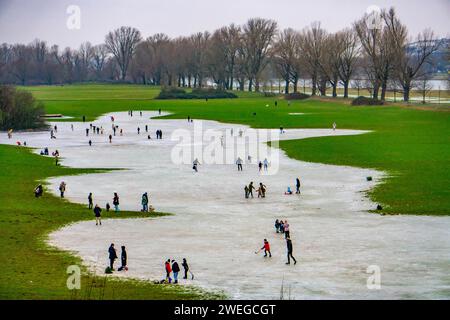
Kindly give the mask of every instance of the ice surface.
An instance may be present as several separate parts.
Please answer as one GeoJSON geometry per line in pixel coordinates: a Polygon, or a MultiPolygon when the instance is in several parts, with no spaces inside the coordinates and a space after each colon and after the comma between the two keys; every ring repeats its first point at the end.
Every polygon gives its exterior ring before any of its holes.
{"type": "MultiPolygon", "coordinates": [[[[102,273],[107,263],[107,250],[110,243],[127,246],[129,271],[114,275],[153,280],[164,278],[164,261],[168,258],[187,259],[195,276],[195,281],[181,281],[181,284],[192,284],[208,289],[222,289],[233,298],[258,299],[279,299],[283,284],[284,299],[355,298],[368,299],[391,298],[450,298],[450,292],[450,217],[382,216],[366,212],[376,206],[361,192],[374,186],[382,176],[381,172],[350,167],[325,165],[292,160],[280,152],[278,161],[274,157],[268,173],[258,173],[255,156],[252,164],[244,164],[244,172],[238,172],[235,164],[200,164],[198,173],[193,172],[191,163],[174,165],[171,155],[178,142],[171,139],[172,133],[180,129],[192,131],[201,121],[150,119],[152,112],[135,113],[132,118],[125,113],[115,113],[115,122],[125,131],[123,136],[116,135],[111,144],[106,140],[112,128],[109,114],[92,123],[105,128],[105,134],[85,136],[85,130],[90,124],[75,122],[73,132],[69,122],[58,122],[57,139],[50,140],[49,132],[16,132],[10,141],[2,132],[0,143],[27,142],[28,146],[60,151],[63,165],[86,168],[127,168],[120,171],[49,179],[49,189],[57,196],[59,182],[67,182],[66,199],[86,204],[88,192],[93,192],[94,202],[104,207],[106,202],[112,203],[112,192],[118,192],[121,200],[121,209],[139,210],[141,193],[149,192],[151,204],[159,211],[174,213],[174,215],[155,219],[132,219],[104,220],[102,227],[96,227],[94,221],[79,222],[52,233],[49,237],[50,244],[76,253],[95,271],[102,273]],[[275,233],[273,225],[276,218],[289,220],[297,265],[286,265],[286,246],[282,235],[275,233]],[[267,197],[263,199],[245,199],[243,187],[251,181],[268,185],[267,197]],[[367,289],[367,269],[372,264],[381,268],[381,290],[367,289]],[[273,257],[269,259],[253,252],[261,247],[264,237],[271,243],[273,257]],[[302,194],[286,196],[284,192],[289,184],[293,191],[297,175],[302,179],[302,194]],[[155,129],[163,129],[163,140],[155,140],[155,129]],[[147,123],[152,139],[148,140],[144,127],[147,123]],[[366,181],[366,176],[372,176],[374,181],[366,181]],[[142,129],[139,136],[136,130],[138,126],[142,129]],[[87,143],[90,138],[93,143],[91,148],[87,143]]],[[[287,131],[279,139],[296,139],[321,136],[361,134],[365,131],[320,129],[296,129],[287,131]]],[[[234,130],[235,140],[240,129],[247,131],[248,127],[202,120],[203,129],[234,130]]],[[[94,215],[86,209],[86,215],[94,215]]]]}

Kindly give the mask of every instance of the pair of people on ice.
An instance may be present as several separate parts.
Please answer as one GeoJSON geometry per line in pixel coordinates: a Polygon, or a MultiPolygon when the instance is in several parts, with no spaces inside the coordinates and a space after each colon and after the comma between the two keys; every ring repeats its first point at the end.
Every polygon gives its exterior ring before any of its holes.
{"type": "MultiPolygon", "coordinates": [[[[178,284],[178,273],[180,272],[180,268],[177,262],[173,258],[172,260],[168,259],[165,263],[166,278],[166,282],[167,280],[170,284],[172,281],[170,274],[173,273],[174,280],[174,284],[178,284]]],[[[187,264],[186,259],[183,259],[183,266],[187,266],[185,268],[185,280],[187,277],[187,272],[188,268],[187,264]]]]}
{"type": "MultiPolygon", "coordinates": [[[[110,263],[110,267],[111,271],[114,271],[114,263],[115,261],[118,257],[113,242],[108,249],[110,263]]],[[[121,267],[117,271],[128,270],[127,265],[127,254],[125,246],[121,246],[121,267]]]]}

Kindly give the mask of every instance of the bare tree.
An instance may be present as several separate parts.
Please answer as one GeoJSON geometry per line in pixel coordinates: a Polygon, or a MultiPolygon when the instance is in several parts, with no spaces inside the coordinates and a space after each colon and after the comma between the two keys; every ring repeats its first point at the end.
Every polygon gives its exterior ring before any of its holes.
{"type": "Polygon", "coordinates": [[[259,77],[260,73],[268,63],[269,51],[271,47],[271,44],[277,30],[277,23],[272,20],[258,18],[254,18],[247,21],[247,22],[243,27],[243,31],[241,45],[239,49],[246,75],[249,81],[248,89],[251,91],[255,82],[255,91],[259,91],[259,77]]]}
{"type": "Polygon", "coordinates": [[[360,49],[356,32],[352,29],[344,29],[335,35],[339,50],[336,52],[337,60],[337,70],[339,78],[342,83],[344,87],[344,98],[348,98],[348,88],[352,77],[355,71],[358,58],[360,53],[360,49]]]}
{"type": "Polygon", "coordinates": [[[274,45],[274,51],[273,60],[277,71],[282,77],[285,82],[285,88],[284,90],[285,94],[289,94],[289,86],[293,77],[298,81],[298,77],[296,77],[296,57],[298,37],[296,32],[292,29],[288,28],[279,33],[277,37],[276,41],[274,45]]]}
{"type": "MultiPolygon", "coordinates": [[[[409,101],[411,88],[415,79],[426,79],[431,69],[429,67],[432,63],[432,54],[438,50],[441,44],[434,36],[433,32],[430,30],[426,30],[418,35],[415,42],[411,44],[407,44],[406,37],[395,42],[396,57],[395,78],[399,83],[403,90],[403,99],[405,102],[409,101]]],[[[389,24],[388,25],[389,30],[392,30],[393,36],[396,37],[397,26],[389,24]]]]}
{"type": "Polygon", "coordinates": [[[107,57],[108,57],[108,50],[106,46],[107,45],[102,44],[98,45],[97,45],[92,48],[92,65],[96,74],[96,78],[101,80],[102,76],[102,73],[104,69],[107,57]]]}
{"type": "Polygon", "coordinates": [[[317,86],[319,78],[319,73],[321,69],[321,60],[322,62],[325,54],[325,45],[327,37],[327,34],[325,30],[321,28],[320,23],[316,22],[310,25],[311,26],[304,29],[301,33],[299,37],[299,43],[301,50],[301,55],[303,63],[306,71],[309,75],[311,79],[312,87],[312,94],[313,96],[317,94],[317,86]]]}
{"type": "Polygon", "coordinates": [[[121,79],[125,80],[127,74],[127,70],[133,55],[136,45],[140,42],[141,38],[139,30],[135,29],[136,28],[122,26],[114,31],[107,34],[105,38],[105,44],[108,48],[109,52],[113,54],[120,69],[121,73],[121,79]]]}

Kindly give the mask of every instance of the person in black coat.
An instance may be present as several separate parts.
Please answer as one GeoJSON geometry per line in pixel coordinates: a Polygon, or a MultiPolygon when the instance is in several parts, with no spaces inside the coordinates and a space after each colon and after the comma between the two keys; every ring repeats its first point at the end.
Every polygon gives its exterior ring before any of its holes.
{"type": "Polygon", "coordinates": [[[184,269],[184,275],[183,279],[187,279],[187,275],[189,270],[189,267],[186,259],[184,257],[183,260],[182,265],[184,269]]]}
{"type": "Polygon", "coordinates": [[[109,253],[110,266],[111,270],[114,270],[114,267],[113,267],[115,259],[119,258],[117,256],[117,255],[116,251],[114,247],[114,246],[113,242],[110,246],[108,251],[109,253]]]}
{"type": "Polygon", "coordinates": [[[180,270],[178,263],[174,260],[172,260],[172,270],[174,277],[174,281],[175,279],[174,283],[177,284],[178,282],[178,274],[180,270]]]}
{"type": "Polygon", "coordinates": [[[96,219],[96,225],[101,224],[99,225],[103,224],[101,222],[101,211],[102,211],[100,207],[96,204],[96,207],[95,205],[93,212],[94,210],[94,214],[96,219]]]}
{"type": "Polygon", "coordinates": [[[121,246],[122,251],[121,252],[121,266],[118,270],[118,271],[127,270],[127,266],[126,268],[127,262],[127,253],[125,247],[126,246],[121,246]]]}
{"type": "Polygon", "coordinates": [[[290,238],[288,237],[286,238],[287,250],[287,254],[288,262],[285,264],[290,264],[290,259],[291,257],[294,261],[294,265],[296,264],[296,260],[294,256],[292,255],[293,251],[292,243],[290,238]]]}

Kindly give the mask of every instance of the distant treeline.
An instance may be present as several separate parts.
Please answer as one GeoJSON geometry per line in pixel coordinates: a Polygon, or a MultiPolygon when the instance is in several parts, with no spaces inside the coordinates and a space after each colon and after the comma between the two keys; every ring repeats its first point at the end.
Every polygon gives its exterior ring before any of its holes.
{"type": "Polygon", "coordinates": [[[325,95],[331,88],[333,96],[337,96],[338,84],[344,86],[344,97],[348,97],[350,82],[356,87],[369,90],[373,98],[384,100],[387,90],[394,89],[403,93],[404,100],[408,102],[411,89],[417,85],[423,86],[437,68],[448,68],[449,52],[449,41],[437,39],[431,30],[425,30],[412,40],[406,27],[399,19],[394,9],[364,15],[346,29],[333,33],[327,32],[317,22],[299,31],[290,28],[279,31],[277,23],[272,20],[257,18],[250,19],[243,25],[232,24],[210,32],[200,32],[187,37],[170,38],[160,33],[143,39],[139,30],[131,27],[122,27],[107,34],[104,43],[94,46],[87,42],[82,44],[78,50],[67,48],[60,50],[57,45],[49,47],[44,41],[36,40],[29,44],[1,44],[0,49],[0,83],[27,84],[55,84],[91,81],[106,82],[123,82],[195,88],[202,87],[211,82],[221,90],[259,90],[268,79],[283,79],[285,93],[289,93],[291,87],[297,93],[299,79],[310,79],[313,95],[325,95]],[[369,79],[361,83],[356,83],[360,78],[369,79]]]}

